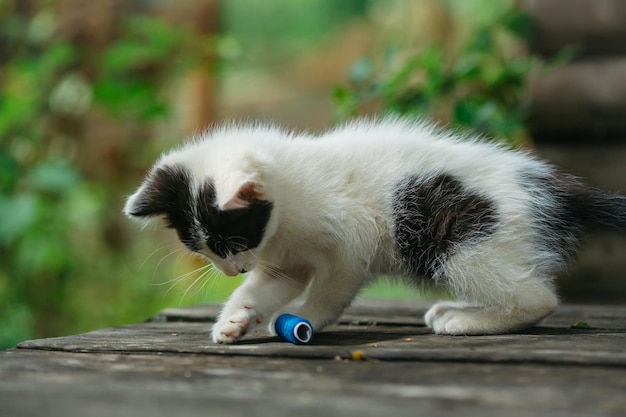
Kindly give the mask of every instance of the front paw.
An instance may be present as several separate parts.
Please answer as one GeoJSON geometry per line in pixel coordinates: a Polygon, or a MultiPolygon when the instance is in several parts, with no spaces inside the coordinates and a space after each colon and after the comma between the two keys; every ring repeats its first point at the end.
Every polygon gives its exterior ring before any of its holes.
{"type": "Polygon", "coordinates": [[[212,331],[213,342],[225,344],[233,343],[239,340],[257,324],[261,321],[260,316],[257,315],[255,310],[250,308],[244,308],[226,316],[222,315],[218,321],[214,325],[212,331]]]}

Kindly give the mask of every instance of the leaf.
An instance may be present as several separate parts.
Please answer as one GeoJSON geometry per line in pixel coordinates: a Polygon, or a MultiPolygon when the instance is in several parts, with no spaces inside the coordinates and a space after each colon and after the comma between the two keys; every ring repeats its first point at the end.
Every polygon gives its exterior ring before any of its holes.
{"type": "Polygon", "coordinates": [[[16,183],[18,179],[20,168],[19,164],[15,158],[10,154],[0,150],[0,191],[10,191],[14,188],[16,183]]]}
{"type": "Polygon", "coordinates": [[[421,53],[408,60],[402,68],[387,80],[381,87],[382,93],[386,96],[394,96],[402,89],[406,87],[409,79],[420,70],[424,71],[426,78],[425,88],[430,91],[438,89],[432,87],[444,77],[445,69],[443,55],[440,49],[435,46],[431,46],[421,53]],[[428,87],[428,83],[431,83],[430,88],[428,87]]]}
{"type": "Polygon", "coordinates": [[[477,52],[481,53],[488,54],[494,49],[494,44],[493,35],[490,29],[487,28],[478,30],[470,42],[467,47],[467,51],[472,52],[477,52]]]}
{"type": "Polygon", "coordinates": [[[526,40],[530,40],[534,32],[534,22],[531,15],[523,12],[518,9],[514,9],[504,14],[500,20],[501,24],[505,28],[511,33],[520,38],[526,40]]]}
{"type": "Polygon", "coordinates": [[[357,107],[357,98],[355,92],[345,87],[337,86],[332,91],[332,97],[335,104],[335,111],[333,117],[333,121],[335,124],[346,120],[355,115],[357,107]]]}
{"type": "MultiPolygon", "coordinates": [[[[52,233],[56,235],[54,239],[48,238],[52,231],[46,230],[45,225],[42,229],[26,235],[20,245],[23,249],[18,251],[17,256],[17,261],[21,268],[22,276],[35,276],[39,274],[51,275],[55,275],[65,270],[71,262],[71,255],[67,250],[67,245],[61,232],[53,229],[52,233]]],[[[42,224],[38,222],[38,227],[42,224]]]]}
{"type": "Polygon", "coordinates": [[[0,331],[0,350],[14,347],[18,342],[36,337],[32,330],[35,322],[31,308],[25,300],[20,300],[12,299],[4,300],[0,298],[0,316],[3,317],[3,325],[0,331]]]}
{"type": "Polygon", "coordinates": [[[371,58],[367,57],[362,57],[352,64],[349,69],[348,74],[349,80],[354,83],[360,83],[368,81],[372,77],[373,71],[373,64],[371,58]]]}
{"type": "Polygon", "coordinates": [[[454,107],[453,114],[453,120],[457,123],[464,125],[470,126],[474,125],[477,117],[478,105],[476,102],[469,100],[463,100],[456,103],[454,107]]]}
{"type": "Polygon", "coordinates": [[[353,97],[353,93],[348,89],[344,87],[338,86],[334,88],[333,87],[332,94],[333,100],[338,104],[343,104],[347,101],[353,97]]]}
{"type": "Polygon", "coordinates": [[[44,78],[53,74],[57,71],[69,65],[78,59],[78,53],[75,46],[68,42],[56,42],[48,47],[45,53],[40,55],[37,61],[37,66],[40,76],[44,78]]]}
{"type": "Polygon", "coordinates": [[[78,186],[81,180],[79,175],[75,168],[65,161],[48,161],[36,167],[31,173],[30,179],[35,188],[45,192],[54,193],[64,193],[78,186]]]}
{"type": "Polygon", "coordinates": [[[167,114],[170,108],[159,96],[157,86],[150,82],[136,77],[117,78],[101,79],[94,86],[94,98],[96,102],[119,117],[132,118],[138,118],[142,120],[150,120],[167,114]]]}
{"type": "Polygon", "coordinates": [[[492,100],[467,99],[457,103],[454,109],[453,116],[456,123],[471,127],[483,133],[487,133],[493,129],[494,123],[498,115],[498,104],[492,100]]]}
{"type": "Polygon", "coordinates": [[[474,54],[464,54],[459,57],[456,61],[452,67],[451,72],[452,77],[456,82],[460,82],[470,80],[479,77],[482,71],[480,58],[474,54]]]}
{"type": "Polygon", "coordinates": [[[102,66],[105,71],[120,74],[140,69],[148,65],[158,67],[162,72],[190,61],[183,59],[172,59],[172,55],[182,55],[185,46],[189,41],[189,31],[185,28],[173,27],[160,19],[142,16],[128,17],[125,35],[119,40],[111,44],[104,53],[102,59],[102,66]]]}
{"type": "Polygon", "coordinates": [[[10,197],[4,196],[0,196],[0,218],[3,219],[0,223],[0,241],[6,245],[10,244],[19,236],[23,234],[34,224],[37,219],[38,213],[38,200],[34,194],[19,194],[10,197]]]}
{"type": "Polygon", "coordinates": [[[102,58],[102,64],[105,71],[116,73],[123,73],[152,62],[155,58],[153,53],[150,49],[146,48],[146,45],[125,40],[115,43],[107,49],[102,58]]]}
{"type": "Polygon", "coordinates": [[[580,45],[569,45],[560,49],[554,56],[550,57],[546,63],[547,68],[556,68],[564,65],[570,62],[580,55],[580,45]]]}

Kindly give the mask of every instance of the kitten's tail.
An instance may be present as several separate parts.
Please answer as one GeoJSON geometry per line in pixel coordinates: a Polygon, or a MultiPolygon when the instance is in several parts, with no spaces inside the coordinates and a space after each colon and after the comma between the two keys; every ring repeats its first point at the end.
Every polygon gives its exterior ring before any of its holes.
{"type": "Polygon", "coordinates": [[[560,185],[564,187],[562,196],[565,200],[565,215],[576,220],[586,231],[611,230],[609,229],[626,231],[626,197],[624,196],[609,193],[602,190],[586,186],[571,176],[560,179],[560,185]]]}

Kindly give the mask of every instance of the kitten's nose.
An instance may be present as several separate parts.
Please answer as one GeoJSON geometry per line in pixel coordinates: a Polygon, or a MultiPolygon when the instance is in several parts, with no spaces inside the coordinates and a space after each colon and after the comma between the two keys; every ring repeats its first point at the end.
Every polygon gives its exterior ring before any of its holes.
{"type": "Polygon", "coordinates": [[[243,269],[240,269],[239,273],[242,274],[244,274],[248,272],[245,268],[241,268],[243,269]]]}
{"type": "Polygon", "coordinates": [[[225,261],[227,262],[222,262],[214,261],[214,262],[222,272],[228,276],[232,277],[237,275],[239,272],[239,267],[234,264],[231,262],[225,261]]]}

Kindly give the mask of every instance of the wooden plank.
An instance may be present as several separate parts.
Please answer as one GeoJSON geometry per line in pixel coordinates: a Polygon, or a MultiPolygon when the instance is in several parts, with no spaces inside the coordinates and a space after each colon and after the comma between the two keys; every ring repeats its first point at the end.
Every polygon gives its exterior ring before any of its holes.
{"type": "MultiPolygon", "coordinates": [[[[421,300],[391,300],[366,298],[362,300],[357,300],[353,306],[348,307],[338,323],[347,324],[367,324],[375,322],[385,324],[424,325],[422,317],[432,303],[421,300]]],[[[215,321],[220,311],[221,305],[215,304],[206,304],[180,308],[167,308],[156,315],[152,320],[157,322],[188,321],[211,322],[215,321]]]]}
{"type": "Polygon", "coordinates": [[[626,93],[624,92],[626,84],[626,60],[623,56],[581,61],[555,68],[536,73],[530,80],[528,92],[532,97],[532,107],[528,122],[534,137],[540,141],[549,140],[548,134],[553,134],[559,139],[569,138],[584,143],[594,143],[600,135],[605,135],[608,139],[612,135],[618,138],[616,142],[621,142],[619,134],[626,131],[626,123],[622,117],[626,104],[626,93]],[[584,134],[591,137],[585,138],[584,134]]]}
{"type": "MultiPolygon", "coordinates": [[[[340,324],[366,324],[424,326],[423,315],[434,302],[421,300],[395,300],[366,298],[357,300],[352,306],[348,307],[339,321],[340,324]]],[[[596,328],[617,329],[626,329],[626,306],[620,305],[588,305],[580,304],[572,305],[564,304],[559,306],[556,312],[549,316],[542,322],[542,326],[555,327],[568,327],[579,321],[586,321],[596,328]]],[[[207,304],[181,308],[168,308],[157,314],[151,321],[160,322],[184,321],[195,322],[214,322],[220,312],[220,304],[207,304]]]]}
{"type": "Polygon", "coordinates": [[[235,355],[277,357],[332,359],[337,357],[350,358],[357,350],[367,359],[417,361],[455,361],[481,363],[513,363],[528,362],[562,364],[583,364],[597,366],[626,366],[626,332],[594,330],[535,328],[524,334],[468,337],[431,335],[426,329],[405,327],[395,328],[367,327],[357,328],[337,327],[316,336],[315,343],[305,346],[295,346],[270,337],[253,337],[233,345],[218,345],[210,342],[210,326],[194,323],[156,323],[100,330],[80,335],[30,341],[19,344],[19,349],[33,349],[90,353],[114,352],[121,353],[188,353],[231,356],[235,355]]]}
{"type": "Polygon", "coordinates": [[[222,417],[237,416],[306,416],[334,415],[368,417],[386,415],[391,412],[396,416],[539,416],[593,416],[623,415],[626,411],[626,373],[621,369],[499,364],[435,363],[323,360],[317,359],[302,360],[286,358],[227,357],[207,355],[142,355],[94,354],[13,350],[0,353],[0,415],[25,417],[83,415],[94,417],[124,414],[138,417],[214,415],[222,417]]]}
{"type": "MultiPolygon", "coordinates": [[[[517,334],[467,337],[434,335],[420,323],[409,323],[423,313],[422,307],[412,308],[408,305],[395,305],[387,310],[381,302],[377,307],[358,305],[348,311],[342,323],[355,323],[351,316],[368,318],[354,325],[338,324],[316,335],[313,344],[305,346],[294,346],[269,336],[261,329],[235,345],[217,345],[210,341],[210,323],[186,322],[154,322],[100,330],[73,336],[27,341],[18,345],[19,349],[34,349],[72,352],[167,353],[188,353],[214,355],[234,355],[323,359],[350,358],[357,350],[366,359],[414,361],[452,361],[482,363],[518,363],[525,362],[626,367],[626,353],[623,348],[626,344],[626,307],[563,306],[540,327],[535,327],[517,334]],[[585,329],[569,327],[577,321],[585,321],[595,327],[585,329]],[[409,324],[402,323],[403,317],[409,324]],[[395,323],[388,323],[391,317],[395,323]]],[[[199,308],[195,308],[192,316],[197,319],[199,308]]],[[[207,307],[207,315],[215,311],[214,307],[207,307]]]]}
{"type": "Polygon", "coordinates": [[[549,56],[556,53],[563,47],[574,45],[578,47],[579,55],[587,56],[624,54],[626,50],[626,3],[622,0],[518,0],[519,5],[531,14],[534,20],[535,34],[531,45],[534,52],[549,56]]]}
{"type": "Polygon", "coordinates": [[[334,415],[366,417],[383,415],[412,416],[421,414],[429,416],[606,416],[626,414],[626,355],[623,351],[626,340],[626,306],[563,306],[541,326],[513,335],[469,337],[433,336],[420,319],[428,303],[365,300],[348,309],[339,324],[317,335],[313,345],[294,346],[259,333],[235,345],[225,346],[210,343],[210,327],[219,307],[205,306],[163,312],[156,321],[71,336],[23,342],[18,349],[0,352],[0,415],[24,417],[82,415],[97,417],[123,414],[140,417],[179,416],[307,416],[334,415]],[[570,328],[575,321],[588,321],[592,329],[570,328]]]}

